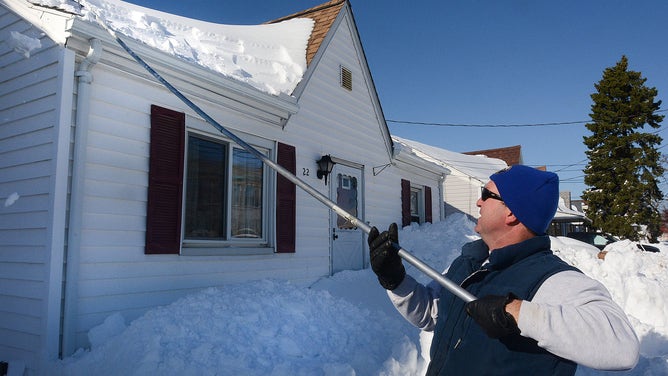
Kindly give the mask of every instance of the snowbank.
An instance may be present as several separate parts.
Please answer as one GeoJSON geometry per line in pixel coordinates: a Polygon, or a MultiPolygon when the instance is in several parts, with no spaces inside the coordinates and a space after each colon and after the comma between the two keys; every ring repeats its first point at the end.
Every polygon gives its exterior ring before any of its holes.
{"type": "MultiPolygon", "coordinates": [[[[126,326],[120,315],[112,315],[105,323],[89,332],[93,349],[79,351],[71,357],[50,366],[51,374],[78,375],[311,375],[423,375],[425,367],[420,333],[404,321],[390,304],[385,293],[370,270],[342,272],[319,281],[309,288],[299,287],[286,282],[266,280],[206,289],[167,306],[154,309],[126,326]]],[[[668,272],[668,248],[662,244],[660,253],[640,252],[631,242],[618,242],[608,246],[605,261],[595,257],[599,250],[569,238],[553,238],[554,253],[606,285],[615,299],[627,312],[641,341],[641,360],[634,370],[614,374],[625,375],[668,375],[668,272]]],[[[463,243],[477,238],[471,221],[461,215],[453,215],[443,222],[403,228],[399,235],[402,246],[437,269],[445,269],[463,243]]],[[[578,367],[577,375],[601,375],[609,373],[578,367]]],[[[407,271],[422,281],[428,280],[409,265],[407,271]]]]}

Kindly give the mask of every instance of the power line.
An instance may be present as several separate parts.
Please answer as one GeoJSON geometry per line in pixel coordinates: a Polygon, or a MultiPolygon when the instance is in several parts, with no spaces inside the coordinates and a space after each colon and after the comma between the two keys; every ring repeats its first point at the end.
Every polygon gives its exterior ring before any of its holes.
{"type": "MultiPolygon", "coordinates": [[[[566,125],[571,125],[591,123],[591,120],[560,122],[533,123],[503,124],[480,124],[458,123],[434,122],[406,121],[408,120],[396,120],[386,119],[386,122],[390,123],[433,126],[454,127],[475,127],[498,128],[525,127],[555,126],[566,125]]],[[[657,112],[666,112],[668,109],[654,111],[657,112]]],[[[629,116],[630,118],[634,116],[629,116]]]]}
{"type": "Polygon", "coordinates": [[[428,122],[408,121],[398,120],[394,120],[386,119],[386,122],[393,123],[407,124],[416,125],[439,126],[452,127],[488,127],[499,128],[522,127],[552,126],[560,125],[564,125],[583,124],[590,122],[588,121],[558,122],[550,123],[517,124],[464,124],[450,123],[428,122]]]}
{"type": "Polygon", "coordinates": [[[560,169],[553,171],[556,172],[563,171],[570,167],[576,166],[577,165],[581,165],[582,163],[587,161],[589,159],[583,159],[583,160],[576,162],[572,164],[566,166],[560,169]]]}
{"type": "Polygon", "coordinates": [[[576,176],[568,178],[564,178],[560,179],[560,182],[579,182],[581,178],[583,182],[585,175],[578,175],[580,176],[576,176]]]}
{"type": "Polygon", "coordinates": [[[564,173],[569,172],[581,172],[584,170],[581,168],[577,168],[579,169],[568,169],[552,170],[550,171],[557,173],[555,172],[560,172],[564,173]]]}

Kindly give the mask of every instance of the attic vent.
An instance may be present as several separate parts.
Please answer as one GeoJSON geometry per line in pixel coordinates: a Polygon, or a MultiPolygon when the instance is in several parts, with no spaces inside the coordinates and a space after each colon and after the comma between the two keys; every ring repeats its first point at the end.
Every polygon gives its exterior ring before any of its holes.
{"type": "Polygon", "coordinates": [[[340,79],[341,87],[342,87],[350,91],[352,91],[352,73],[348,68],[341,66],[340,69],[340,79]]]}

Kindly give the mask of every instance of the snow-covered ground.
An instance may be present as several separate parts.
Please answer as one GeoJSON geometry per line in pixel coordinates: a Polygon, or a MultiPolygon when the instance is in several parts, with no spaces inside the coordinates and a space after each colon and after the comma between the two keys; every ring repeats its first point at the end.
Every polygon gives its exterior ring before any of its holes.
{"type": "MultiPolygon", "coordinates": [[[[205,289],[166,306],[153,309],[131,323],[125,323],[122,316],[114,315],[88,333],[93,348],[79,351],[73,356],[48,366],[52,374],[73,375],[400,375],[422,375],[426,366],[422,354],[428,346],[427,337],[405,322],[390,304],[384,291],[378,284],[372,272],[368,270],[345,271],[319,281],[308,287],[294,285],[288,282],[269,280],[205,289]]],[[[668,375],[668,246],[660,245],[661,253],[641,253],[628,240],[608,245],[606,260],[598,260],[596,249],[566,238],[553,238],[553,247],[559,256],[605,284],[615,299],[627,312],[641,341],[641,358],[636,368],[626,372],[614,372],[620,375],[668,375]]],[[[455,215],[442,222],[404,228],[399,235],[403,247],[436,269],[444,269],[456,256],[462,243],[477,238],[471,221],[460,215],[455,215]]],[[[603,375],[609,373],[578,367],[577,375],[603,375]]],[[[427,283],[428,278],[408,265],[408,273],[427,283]]]]}

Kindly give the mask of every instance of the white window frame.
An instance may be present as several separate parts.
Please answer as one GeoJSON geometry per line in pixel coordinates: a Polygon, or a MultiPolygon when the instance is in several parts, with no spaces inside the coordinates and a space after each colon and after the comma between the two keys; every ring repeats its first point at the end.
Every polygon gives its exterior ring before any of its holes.
{"type": "Polygon", "coordinates": [[[414,218],[417,217],[418,221],[417,223],[421,224],[425,222],[424,194],[425,195],[423,186],[411,185],[410,190],[411,218],[411,222],[414,222],[414,218]],[[413,208],[414,200],[413,201],[414,195],[418,196],[417,197],[416,203],[418,208],[413,208]],[[416,212],[414,216],[414,209],[416,209],[416,212]]]}
{"type": "MultiPolygon", "coordinates": [[[[194,129],[187,129],[184,156],[184,173],[182,223],[181,239],[182,245],[181,255],[198,256],[270,254],[274,254],[274,229],[275,219],[271,213],[275,213],[275,203],[274,196],[268,193],[275,191],[275,176],[270,169],[263,165],[262,220],[262,238],[230,238],[232,215],[232,173],[230,172],[234,149],[245,150],[227,138],[194,129]],[[211,240],[185,239],[186,217],[186,210],[188,151],[188,141],[191,136],[217,143],[226,144],[227,148],[226,182],[227,186],[226,199],[226,240],[211,240]]],[[[265,139],[250,135],[244,134],[242,138],[259,151],[271,158],[275,156],[275,143],[265,139]]]]}

